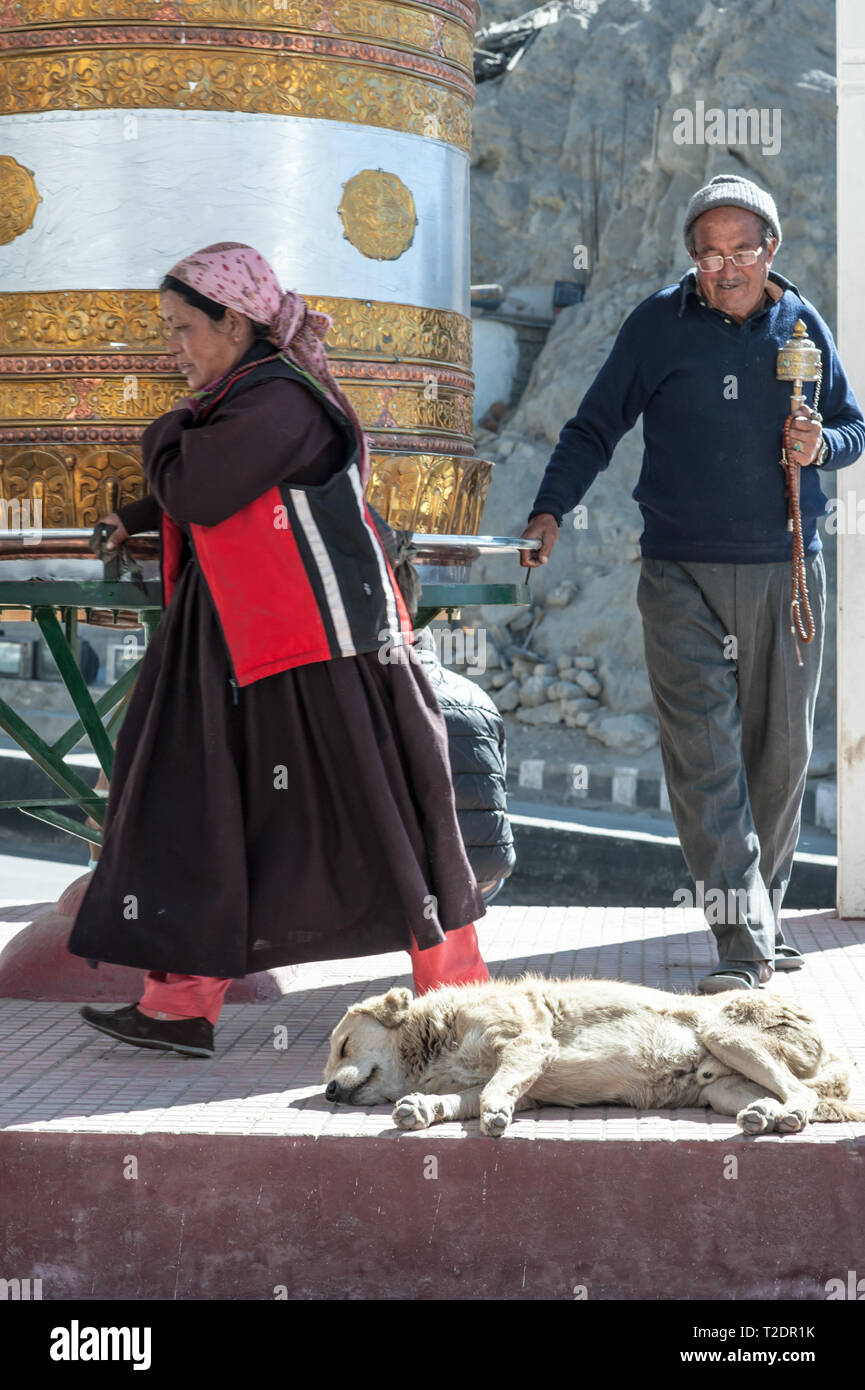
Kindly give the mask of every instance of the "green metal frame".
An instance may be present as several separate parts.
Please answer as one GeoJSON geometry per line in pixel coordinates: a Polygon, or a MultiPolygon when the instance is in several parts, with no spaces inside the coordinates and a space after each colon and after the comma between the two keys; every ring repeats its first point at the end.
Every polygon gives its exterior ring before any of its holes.
{"type": "Polygon", "coordinates": [[[463,606],[524,604],[530,603],[530,591],[528,583],[494,583],[482,584],[460,583],[431,583],[423,587],[415,625],[420,628],[428,625],[438,613],[444,611],[451,617],[463,606]]]}
{"type": "MultiPolygon", "coordinates": [[[[139,611],[145,631],[145,650],[161,618],[160,585],[153,583],[140,585],[127,582],[0,580],[0,608],[30,608],[43,634],[78,716],[58,740],[49,745],[0,697],[0,725],[66,795],[61,798],[0,801],[0,810],[15,809],[93,844],[101,844],[107,793],[94,791],[64,759],[86,734],[108,780],[113,771],[114,745],[141,662],[136,662],[95,702],[78,666],[78,612],[83,609],[86,621],[90,610],[139,611]],[[76,806],[98,823],[100,830],[89,827],[62,812],[76,806]],[[38,588],[38,603],[34,602],[34,587],[38,588]]],[[[528,584],[439,584],[425,586],[415,625],[424,627],[442,610],[452,616],[463,606],[483,604],[520,604],[529,602],[528,584]]]]}
{"type": "Polygon", "coordinates": [[[108,780],[112,776],[115,742],[142,658],[129,668],[97,701],[93,699],[78,665],[78,611],[83,610],[87,620],[90,610],[139,611],[145,631],[145,650],[161,617],[160,588],[158,584],[133,585],[129,583],[90,581],[38,581],[0,582],[0,608],[30,608],[79,716],[53,745],[44,741],[8,703],[0,697],[0,725],[66,795],[62,798],[0,801],[0,809],[15,809],[91,843],[101,844],[107,793],[95,791],[66,761],[66,756],[86,734],[108,780]],[[100,829],[89,827],[62,812],[76,806],[99,824],[100,829]],[[38,588],[38,603],[34,603],[34,586],[38,588]]]}

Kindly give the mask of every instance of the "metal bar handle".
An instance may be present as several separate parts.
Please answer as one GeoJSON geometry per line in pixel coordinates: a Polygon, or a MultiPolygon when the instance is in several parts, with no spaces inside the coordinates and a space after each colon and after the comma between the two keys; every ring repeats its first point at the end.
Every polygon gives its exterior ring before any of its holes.
{"type": "MultiPolygon", "coordinates": [[[[52,558],[81,556],[92,559],[89,542],[92,531],[84,528],[18,528],[0,531],[0,556],[18,559],[32,557],[52,558]]],[[[512,537],[460,535],[437,535],[415,532],[412,538],[413,558],[442,560],[474,558],[483,555],[514,553],[525,550],[533,551],[540,548],[542,542],[537,538],[525,539],[512,537]]],[[[132,553],[145,558],[156,554],[158,532],[141,532],[125,541],[132,553]]]]}

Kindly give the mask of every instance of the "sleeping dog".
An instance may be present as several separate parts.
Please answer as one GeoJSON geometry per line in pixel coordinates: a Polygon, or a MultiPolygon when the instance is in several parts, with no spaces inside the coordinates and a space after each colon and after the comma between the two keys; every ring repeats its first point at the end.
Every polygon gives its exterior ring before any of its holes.
{"type": "Polygon", "coordinates": [[[438,1122],[479,1117],[482,1133],[497,1138],[505,1132],[515,1111],[538,1106],[619,1104],[645,1109],[705,1106],[735,1119],[746,1134],[798,1132],[810,1121],[865,1121],[865,1110],[844,1103],[850,1092],[848,1068],[822,1042],[816,1022],[793,1002],[775,995],[740,991],[706,996],[672,994],[634,984],[592,979],[550,980],[538,975],[439,989],[416,999],[403,987],[353,1005],[333,1031],[325,1078],[327,1099],[366,1106],[395,1101],[394,1122],[403,1129],[421,1129],[438,1122]]]}

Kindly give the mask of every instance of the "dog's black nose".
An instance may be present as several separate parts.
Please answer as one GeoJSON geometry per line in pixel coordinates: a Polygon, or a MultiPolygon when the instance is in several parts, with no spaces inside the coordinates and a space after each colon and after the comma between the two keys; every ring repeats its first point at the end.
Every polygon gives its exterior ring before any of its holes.
{"type": "Polygon", "coordinates": [[[325,1096],[330,1101],[336,1101],[339,1097],[339,1089],[338,1085],[335,1081],[331,1081],[326,1087],[325,1096]]]}

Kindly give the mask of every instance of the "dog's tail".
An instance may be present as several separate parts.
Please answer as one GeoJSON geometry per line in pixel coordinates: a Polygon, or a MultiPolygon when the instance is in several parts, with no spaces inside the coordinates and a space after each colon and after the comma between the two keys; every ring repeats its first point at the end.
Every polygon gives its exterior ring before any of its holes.
{"type": "Polygon", "coordinates": [[[820,1096],[811,1119],[818,1122],[865,1122],[865,1108],[847,1103],[850,1092],[850,1070],[844,1059],[825,1048],[822,1063],[817,1075],[807,1080],[806,1084],[820,1096]]]}
{"type": "Polygon", "coordinates": [[[849,1066],[836,1054],[824,1050],[820,1070],[812,1077],[804,1079],[806,1084],[817,1092],[822,1098],[846,1100],[851,1093],[849,1066]]]}
{"type": "Polygon", "coordinates": [[[853,1105],[837,1099],[819,1099],[811,1118],[814,1122],[840,1122],[849,1121],[865,1123],[865,1108],[853,1105]]]}

